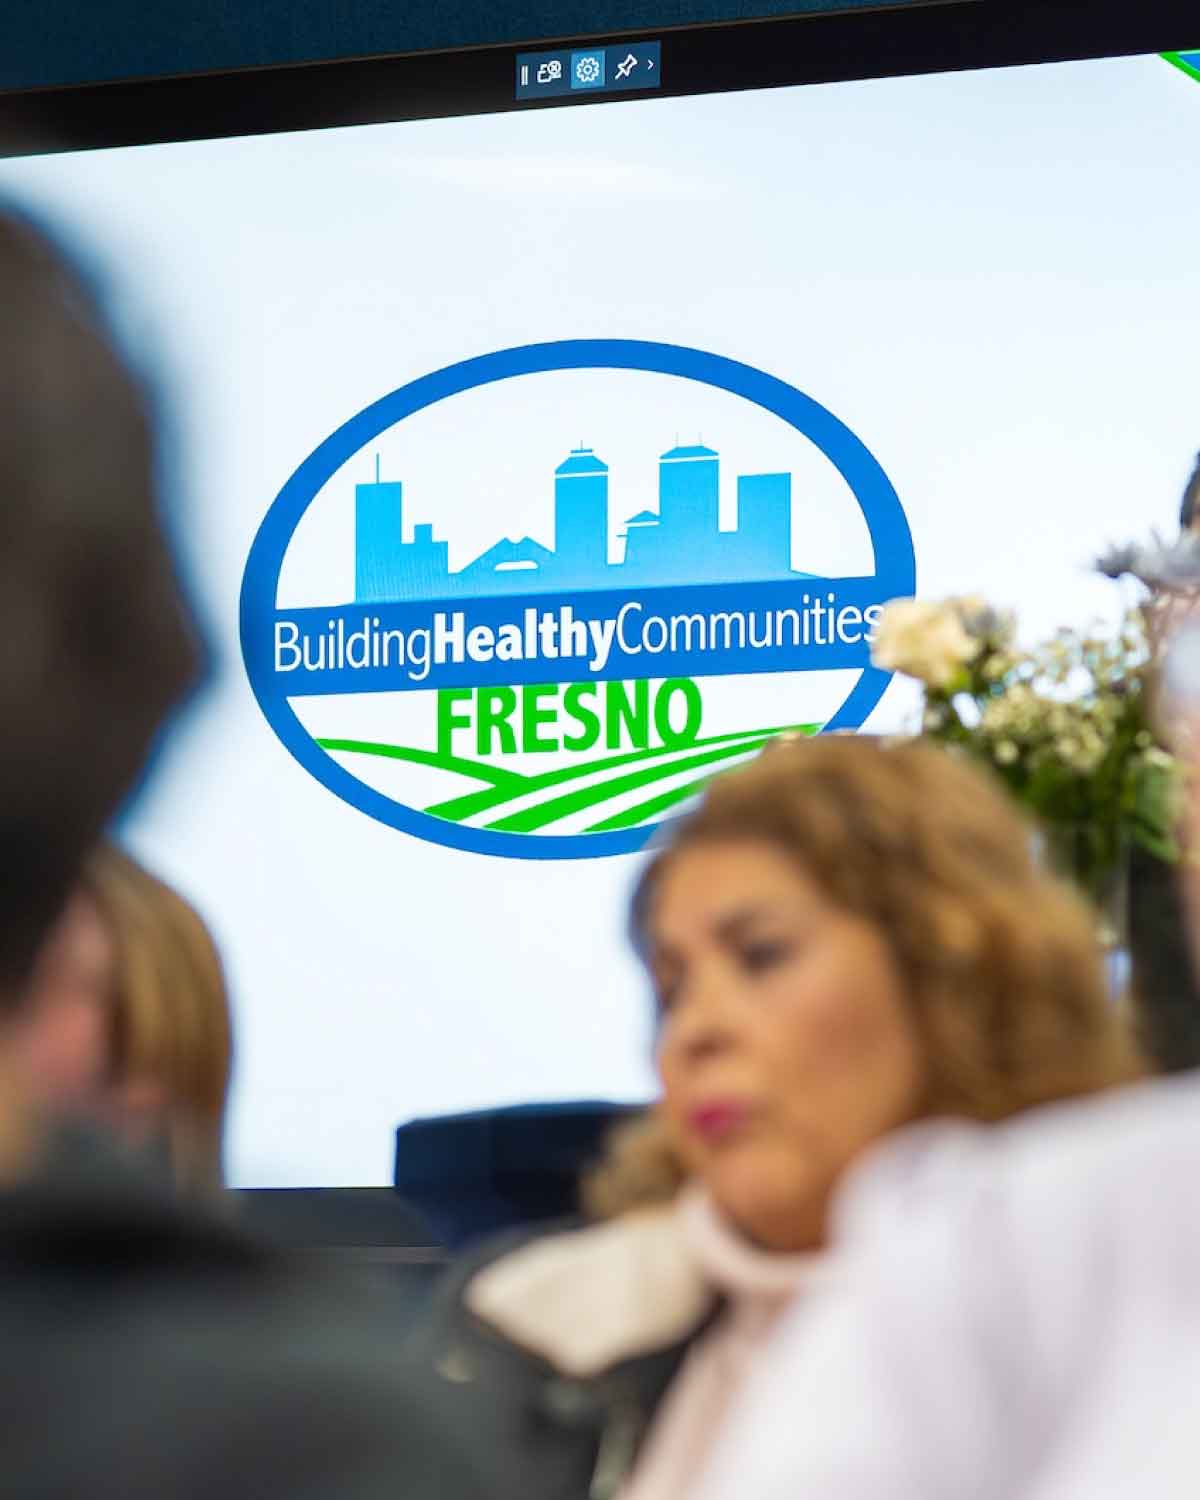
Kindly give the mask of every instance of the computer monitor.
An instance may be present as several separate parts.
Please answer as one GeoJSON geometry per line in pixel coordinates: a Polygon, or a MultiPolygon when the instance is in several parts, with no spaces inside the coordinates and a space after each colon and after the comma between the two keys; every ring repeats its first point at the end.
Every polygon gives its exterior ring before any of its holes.
{"type": "Polygon", "coordinates": [[[540,1100],[649,1098],[654,1087],[648,987],[624,938],[624,905],[645,850],[716,774],[751,759],[776,732],[902,729],[915,697],[869,661],[878,609],[894,596],[976,593],[1016,611],[1029,636],[1120,610],[1119,591],[1089,570],[1105,543],[1171,527],[1197,435],[1193,318],[1200,299],[1200,216],[1191,182],[1200,120],[1200,27],[1179,3],[1003,6],[969,1],[891,10],[0,98],[0,189],[79,243],[101,268],[130,341],[163,378],[169,399],[171,516],[221,656],[215,680],[177,727],[159,775],[122,826],[130,845],[197,902],[223,944],[235,999],[239,1047],[229,1175],[240,1186],[374,1185],[390,1180],[394,1125],[406,1118],[540,1100]]]}

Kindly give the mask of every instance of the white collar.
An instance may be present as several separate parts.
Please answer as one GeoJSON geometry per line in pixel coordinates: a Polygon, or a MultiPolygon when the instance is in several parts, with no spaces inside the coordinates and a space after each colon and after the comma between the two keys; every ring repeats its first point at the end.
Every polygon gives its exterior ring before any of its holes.
{"type": "Polygon", "coordinates": [[[469,1282],[465,1295],[468,1308],[511,1340],[547,1360],[566,1375],[588,1379],[623,1361],[682,1341],[701,1323],[717,1295],[785,1298],[812,1280],[829,1261],[826,1255],[776,1256],[750,1246],[723,1224],[701,1190],[686,1190],[675,1203],[630,1214],[604,1224],[537,1240],[486,1267],[469,1282]]]}

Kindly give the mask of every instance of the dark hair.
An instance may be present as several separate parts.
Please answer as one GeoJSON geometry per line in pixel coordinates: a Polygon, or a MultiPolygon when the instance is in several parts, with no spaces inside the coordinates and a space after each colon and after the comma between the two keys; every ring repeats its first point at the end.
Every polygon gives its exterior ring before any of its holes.
{"type": "Polygon", "coordinates": [[[154,425],[147,393],[122,354],[83,278],[46,236],[19,215],[0,211],[0,726],[0,1011],[13,1005],[37,949],[59,912],[86,853],[135,781],[168,710],[181,699],[199,670],[200,648],[158,517],[154,425]]]}

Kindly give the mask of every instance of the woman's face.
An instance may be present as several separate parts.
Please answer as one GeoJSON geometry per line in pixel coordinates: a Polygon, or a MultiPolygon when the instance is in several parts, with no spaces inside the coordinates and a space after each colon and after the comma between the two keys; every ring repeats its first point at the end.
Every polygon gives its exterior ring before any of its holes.
{"type": "Polygon", "coordinates": [[[921,1057],[892,955],[880,932],[866,920],[834,906],[795,862],[764,841],[703,845],[681,852],[665,867],[649,917],[650,962],[662,1012],[658,1056],[666,1121],[687,1168],[705,1183],[719,1208],[746,1236],[774,1250],[814,1249],[823,1243],[829,1199],[843,1173],[870,1144],[914,1115],[922,1087],[921,1057]]]}
{"type": "Polygon", "coordinates": [[[15,1051],[31,1094],[56,1111],[91,1114],[101,1107],[109,1076],[115,961],[114,947],[99,912],[86,894],[73,896],[39,956],[26,1002],[13,1037],[15,1051]]]}

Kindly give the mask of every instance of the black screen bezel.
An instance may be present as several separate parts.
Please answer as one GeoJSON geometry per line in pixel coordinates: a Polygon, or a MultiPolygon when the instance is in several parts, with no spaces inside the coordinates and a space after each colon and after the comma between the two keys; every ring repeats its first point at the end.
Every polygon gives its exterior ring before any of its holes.
{"type": "Polygon", "coordinates": [[[658,98],[1188,49],[1200,43],[1200,16],[1191,0],[933,0],[929,3],[721,25],[564,38],[476,49],[0,93],[0,156],[94,149],[523,110],[620,103],[632,98],[658,98]],[[659,39],[664,42],[662,87],[655,91],[519,102],[513,97],[517,53],[550,46],[659,39]]]}

